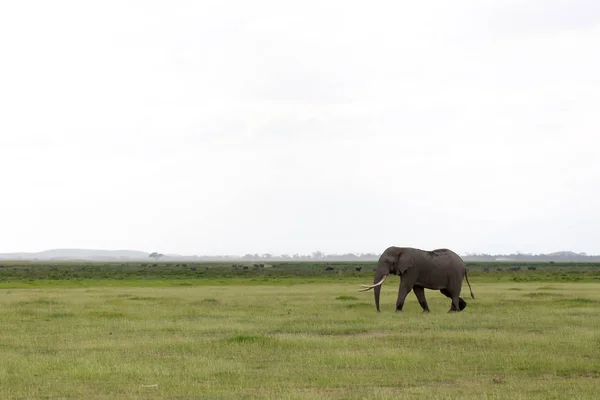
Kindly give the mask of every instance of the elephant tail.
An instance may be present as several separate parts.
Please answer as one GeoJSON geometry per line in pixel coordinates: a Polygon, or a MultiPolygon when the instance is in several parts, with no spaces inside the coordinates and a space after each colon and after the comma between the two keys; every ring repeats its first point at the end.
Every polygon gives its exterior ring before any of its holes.
{"type": "Polygon", "coordinates": [[[465,271],[465,278],[470,290],[470,292],[472,299],[476,299],[475,298],[473,294],[470,284],[468,280],[468,274],[466,269],[465,271]]]}

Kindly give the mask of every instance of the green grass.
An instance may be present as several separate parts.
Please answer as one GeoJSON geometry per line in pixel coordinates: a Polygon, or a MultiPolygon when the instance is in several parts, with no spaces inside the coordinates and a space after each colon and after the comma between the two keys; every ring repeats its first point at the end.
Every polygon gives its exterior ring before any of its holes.
{"type": "Polygon", "coordinates": [[[185,286],[148,281],[142,286],[127,286],[127,281],[102,281],[69,286],[58,280],[38,287],[10,287],[8,282],[0,292],[0,399],[299,399],[309,398],[354,399],[420,398],[425,399],[596,399],[600,380],[600,283],[555,282],[543,285],[533,282],[495,282],[484,275],[470,278],[476,301],[465,295],[468,306],[463,313],[448,314],[449,302],[440,292],[425,291],[432,313],[423,315],[413,294],[409,294],[403,314],[393,313],[398,285],[395,277],[382,288],[381,313],[375,313],[372,292],[358,293],[359,284],[373,280],[370,272],[367,280],[344,276],[336,282],[305,283],[298,279],[246,284],[236,278],[221,284],[218,279],[201,285],[185,286]]]}
{"type": "MultiPolygon", "coordinates": [[[[330,282],[351,282],[353,278],[364,280],[371,280],[376,262],[282,262],[270,268],[255,267],[253,262],[241,263],[249,269],[241,268],[236,264],[222,262],[174,263],[101,262],[0,261],[0,287],[83,286],[94,286],[99,284],[115,286],[197,285],[232,284],[237,282],[244,285],[330,282]],[[333,267],[334,271],[326,271],[327,266],[333,267]],[[361,267],[361,271],[356,271],[356,267],[361,267]]],[[[600,263],[541,263],[475,262],[467,263],[470,277],[477,277],[489,282],[600,282],[600,263]],[[517,272],[508,270],[514,266],[520,266],[521,270],[517,272]]]]}

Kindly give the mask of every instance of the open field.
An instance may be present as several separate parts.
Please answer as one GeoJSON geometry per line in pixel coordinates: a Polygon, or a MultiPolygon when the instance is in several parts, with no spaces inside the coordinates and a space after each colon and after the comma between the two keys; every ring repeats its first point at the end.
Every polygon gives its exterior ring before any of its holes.
{"type": "MultiPolygon", "coordinates": [[[[370,281],[374,278],[372,270],[377,262],[283,262],[272,265],[252,262],[237,262],[233,263],[213,262],[180,263],[172,262],[70,262],[0,261],[0,287],[78,286],[111,285],[175,285],[254,284],[334,282],[339,283],[353,278],[370,281]]],[[[467,262],[470,277],[476,277],[487,282],[600,282],[600,263],[567,262],[563,263],[522,262],[467,262]],[[511,271],[517,267],[518,271],[511,271]]]]}
{"type": "Polygon", "coordinates": [[[414,295],[409,294],[403,314],[393,313],[398,277],[386,282],[382,291],[382,313],[376,313],[371,292],[358,293],[359,284],[372,282],[372,271],[350,271],[323,277],[277,276],[190,278],[156,280],[108,277],[104,279],[22,279],[5,273],[12,266],[5,266],[0,284],[0,398],[5,399],[294,399],[298,398],[369,399],[409,398],[588,399],[597,398],[600,385],[600,282],[596,271],[585,272],[585,283],[565,281],[561,272],[527,271],[520,275],[540,278],[542,282],[512,280],[516,274],[469,272],[476,301],[464,296],[469,305],[462,313],[448,315],[449,301],[438,292],[426,291],[432,314],[423,315],[414,295]]]}

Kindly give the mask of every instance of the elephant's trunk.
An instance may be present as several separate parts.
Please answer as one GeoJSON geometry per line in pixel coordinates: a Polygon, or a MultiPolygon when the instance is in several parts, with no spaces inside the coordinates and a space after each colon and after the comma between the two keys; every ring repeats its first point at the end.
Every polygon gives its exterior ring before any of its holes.
{"type": "Polygon", "coordinates": [[[375,277],[374,282],[377,286],[374,287],[374,296],[376,308],[377,312],[380,312],[380,295],[381,287],[383,282],[387,276],[387,273],[384,272],[377,269],[375,277]]]}
{"type": "Polygon", "coordinates": [[[380,312],[379,303],[381,286],[387,277],[389,273],[389,271],[378,268],[377,267],[374,282],[372,285],[361,285],[363,288],[358,291],[368,291],[374,289],[375,302],[377,311],[380,312]]]}
{"type": "Polygon", "coordinates": [[[380,312],[380,305],[379,307],[380,295],[381,285],[380,285],[374,288],[374,296],[376,308],[377,312],[380,312]]]}

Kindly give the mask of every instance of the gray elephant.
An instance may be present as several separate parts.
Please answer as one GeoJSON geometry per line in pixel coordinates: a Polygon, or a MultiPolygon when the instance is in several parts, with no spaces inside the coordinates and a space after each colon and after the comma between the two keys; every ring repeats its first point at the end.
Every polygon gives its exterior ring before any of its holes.
{"type": "Polygon", "coordinates": [[[430,312],[425,296],[424,289],[440,290],[440,292],[452,300],[450,312],[456,312],[461,311],[465,308],[467,303],[459,296],[461,291],[463,276],[468,283],[472,298],[475,299],[468,280],[466,266],[463,260],[453,251],[446,249],[438,249],[430,251],[407,247],[397,247],[393,246],[386,249],[380,257],[375,272],[374,285],[364,285],[360,291],[366,291],[374,289],[374,294],[376,309],[380,312],[379,304],[381,285],[389,274],[396,274],[400,276],[401,280],[396,305],[396,312],[402,311],[406,296],[413,290],[424,312],[430,312]]]}

